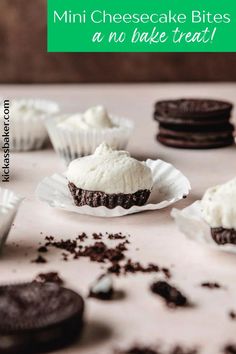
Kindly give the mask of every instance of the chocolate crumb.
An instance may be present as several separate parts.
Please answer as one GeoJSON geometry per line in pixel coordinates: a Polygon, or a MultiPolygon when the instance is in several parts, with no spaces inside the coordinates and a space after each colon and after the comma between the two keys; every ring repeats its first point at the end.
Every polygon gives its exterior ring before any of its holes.
{"type": "Polygon", "coordinates": [[[43,256],[39,255],[38,256],[38,257],[30,262],[34,263],[47,263],[47,261],[43,256]]]}
{"type": "Polygon", "coordinates": [[[54,240],[54,237],[52,236],[46,236],[45,239],[46,241],[50,241],[49,242],[54,240]]]}
{"type": "Polygon", "coordinates": [[[48,251],[47,247],[43,246],[42,246],[38,248],[38,252],[43,253],[49,252],[48,251]]]}
{"type": "Polygon", "coordinates": [[[222,353],[227,354],[236,354],[236,345],[228,344],[230,345],[226,345],[224,349],[224,352],[222,353]]]}
{"type": "Polygon", "coordinates": [[[118,262],[124,258],[124,253],[123,253],[126,249],[124,245],[122,244],[117,245],[115,248],[109,248],[104,244],[106,243],[99,241],[101,242],[95,242],[95,244],[90,246],[85,246],[84,249],[77,251],[75,255],[75,258],[83,257],[87,257],[92,261],[103,263],[107,260],[108,260],[112,263],[114,262],[118,262]]]}
{"type": "Polygon", "coordinates": [[[233,320],[235,320],[236,318],[236,312],[232,311],[229,312],[229,317],[233,320]]]}
{"type": "Polygon", "coordinates": [[[159,348],[154,348],[145,346],[143,347],[139,346],[135,346],[127,350],[123,351],[116,350],[114,353],[115,354],[165,354],[197,354],[199,350],[195,349],[187,349],[180,346],[176,346],[172,349],[169,351],[164,351],[159,348]]]}
{"type": "Polygon", "coordinates": [[[186,349],[182,347],[178,346],[174,347],[169,353],[170,354],[197,354],[198,352],[198,350],[196,349],[186,349]]]}
{"type": "Polygon", "coordinates": [[[112,273],[118,276],[119,274],[120,276],[121,270],[121,265],[118,263],[114,263],[108,268],[108,272],[111,273],[112,273]]]}
{"type": "Polygon", "coordinates": [[[101,233],[97,234],[99,233],[93,233],[92,235],[94,240],[101,240],[102,238],[102,234],[101,233]]]}
{"type": "Polygon", "coordinates": [[[112,234],[113,233],[109,234],[108,235],[108,239],[113,240],[119,240],[126,239],[126,236],[121,234],[122,233],[118,233],[112,234]]]}
{"type": "Polygon", "coordinates": [[[167,268],[162,268],[161,271],[163,272],[167,279],[170,279],[172,276],[170,270],[167,268]]]}
{"type": "Polygon", "coordinates": [[[68,261],[68,254],[63,252],[62,254],[63,260],[64,261],[68,261]]]}
{"type": "Polygon", "coordinates": [[[221,287],[221,285],[217,283],[211,282],[204,282],[206,283],[202,283],[201,286],[206,288],[213,289],[220,289],[221,287]]]}
{"type": "Polygon", "coordinates": [[[86,241],[84,240],[88,238],[88,237],[83,231],[83,233],[77,236],[77,240],[81,241],[82,242],[86,241]]]}
{"type": "Polygon", "coordinates": [[[123,267],[124,274],[131,273],[135,273],[139,272],[146,273],[159,272],[159,270],[160,270],[158,266],[154,264],[150,264],[146,267],[142,266],[139,262],[132,262],[132,261],[130,258],[125,265],[123,267]]]}
{"type": "Polygon", "coordinates": [[[68,239],[67,240],[55,241],[51,240],[45,245],[50,246],[51,246],[56,248],[64,250],[72,254],[75,253],[77,247],[77,243],[76,240],[72,240],[68,239]]]}
{"type": "Polygon", "coordinates": [[[151,285],[151,291],[155,294],[159,295],[161,297],[165,300],[167,306],[172,308],[179,307],[184,307],[189,306],[189,303],[186,297],[176,288],[164,281],[157,281],[151,285]]]}
{"type": "Polygon", "coordinates": [[[47,273],[42,273],[38,274],[34,280],[35,282],[44,283],[48,283],[48,282],[57,284],[58,285],[63,285],[64,282],[63,281],[60,276],[59,276],[57,272],[51,272],[47,273]]]}
{"type": "Polygon", "coordinates": [[[149,347],[139,347],[135,346],[135,347],[129,349],[125,351],[117,351],[117,350],[113,353],[116,354],[161,354],[160,352],[153,349],[149,347]]]}

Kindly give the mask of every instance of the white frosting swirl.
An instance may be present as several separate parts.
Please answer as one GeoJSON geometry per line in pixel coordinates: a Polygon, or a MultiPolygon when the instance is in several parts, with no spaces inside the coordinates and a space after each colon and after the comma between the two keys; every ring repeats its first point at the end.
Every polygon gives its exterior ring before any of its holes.
{"type": "Polygon", "coordinates": [[[151,169],[144,163],[130,157],[129,153],[125,151],[116,151],[104,143],[98,147],[93,155],[92,155],[77,159],[71,162],[68,168],[66,175],[69,181],[73,183],[78,188],[91,191],[100,191],[109,194],[116,194],[120,193],[127,194],[132,194],[140,190],[151,190],[153,182],[151,169]]]}
{"type": "Polygon", "coordinates": [[[220,185],[214,187],[207,190],[201,202],[203,217],[212,228],[217,227],[221,227],[229,229],[236,229],[236,178],[224,184],[220,185]]]}
{"type": "Polygon", "coordinates": [[[41,100],[39,99],[15,99],[11,101],[10,102],[10,110],[11,118],[14,119],[26,119],[24,120],[35,118],[39,118],[45,115],[46,114],[54,114],[58,112],[59,108],[57,104],[53,102],[41,100]]]}
{"type": "Polygon", "coordinates": [[[73,129],[75,128],[85,130],[91,129],[95,129],[97,130],[111,128],[115,127],[109,115],[108,114],[106,109],[102,106],[98,106],[88,109],[85,113],[81,114],[78,113],[68,117],[62,122],[58,123],[58,127],[65,129],[73,129]]]}

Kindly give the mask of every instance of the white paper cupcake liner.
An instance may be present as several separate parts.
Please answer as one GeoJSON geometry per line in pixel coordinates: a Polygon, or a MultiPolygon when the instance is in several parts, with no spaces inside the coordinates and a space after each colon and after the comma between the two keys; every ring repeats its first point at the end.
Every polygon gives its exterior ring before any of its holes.
{"type": "Polygon", "coordinates": [[[47,203],[52,207],[76,213],[100,217],[118,217],[130,214],[132,214],[144,211],[162,209],[180,200],[188,195],[191,188],[189,181],[183,174],[172,165],[161,160],[147,160],[146,163],[152,170],[154,184],[147,204],[143,206],[134,206],[129,209],[125,209],[119,206],[113,209],[109,209],[103,206],[95,208],[87,206],[87,205],[80,207],[75,206],[74,202],[68,187],[68,182],[65,175],[55,174],[53,176],[45,178],[38,186],[36,192],[36,196],[42,201],[47,203]]]}
{"type": "Polygon", "coordinates": [[[22,202],[23,198],[17,195],[13,192],[7,189],[0,188],[0,250],[1,250],[7,238],[8,234],[17,212],[20,204],[22,202]]]}
{"type": "Polygon", "coordinates": [[[74,159],[92,154],[101,143],[106,142],[113,148],[117,150],[121,150],[125,149],[127,145],[134,128],[133,122],[125,118],[111,117],[112,121],[117,127],[106,129],[97,130],[93,129],[89,130],[73,129],[69,130],[59,127],[58,124],[66,119],[66,115],[54,117],[53,119],[44,120],[52,143],[55,150],[58,154],[65,162],[67,164],[74,159]]]}
{"type": "Polygon", "coordinates": [[[214,250],[233,253],[236,253],[236,245],[228,244],[224,245],[220,245],[216,243],[213,239],[211,235],[211,229],[209,225],[204,221],[202,214],[200,201],[196,201],[196,202],[187,207],[182,210],[174,209],[172,210],[171,214],[175,221],[180,231],[189,239],[203,246],[214,250]]]}
{"type": "MultiPolygon", "coordinates": [[[[28,106],[38,109],[43,110],[41,114],[23,117],[19,117],[11,115],[11,109],[10,112],[10,131],[9,135],[10,141],[10,151],[22,151],[37,150],[42,148],[48,138],[48,134],[43,121],[48,117],[51,117],[59,112],[59,106],[55,103],[51,101],[30,99],[31,100],[21,100],[26,101],[28,106]]],[[[3,124],[1,122],[0,132],[3,128],[3,124]]],[[[1,146],[3,143],[1,141],[1,146]]]]}

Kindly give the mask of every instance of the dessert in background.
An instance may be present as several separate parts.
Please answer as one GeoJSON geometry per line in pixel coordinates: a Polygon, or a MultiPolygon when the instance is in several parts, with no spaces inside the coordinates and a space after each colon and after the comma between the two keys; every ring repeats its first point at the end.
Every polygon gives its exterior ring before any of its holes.
{"type": "Polygon", "coordinates": [[[210,225],[211,229],[211,233],[212,237],[217,244],[236,244],[236,178],[226,183],[213,187],[207,190],[201,202],[202,214],[205,221],[210,225]]]}
{"type": "Polygon", "coordinates": [[[5,354],[10,353],[25,353],[32,354],[52,351],[68,345],[80,335],[83,325],[84,302],[81,296],[73,291],[62,287],[52,283],[46,283],[42,284],[35,282],[23,284],[0,286],[0,352],[5,354]]]}
{"type": "MultiPolygon", "coordinates": [[[[46,117],[51,117],[59,112],[59,107],[57,103],[45,100],[37,99],[15,99],[10,102],[10,106],[9,110],[10,120],[9,119],[10,132],[9,136],[10,140],[10,151],[22,151],[37,150],[42,148],[48,138],[48,135],[43,122],[46,117]]],[[[4,127],[2,123],[0,130],[4,127]]]]}
{"type": "Polygon", "coordinates": [[[46,120],[46,125],[54,148],[59,155],[61,157],[68,163],[74,159],[92,154],[95,150],[102,142],[106,142],[115,149],[123,149],[126,147],[133,130],[134,124],[129,120],[110,115],[103,106],[97,106],[89,109],[83,113],[68,114],[55,117],[53,120],[46,120]]]}
{"type": "Polygon", "coordinates": [[[178,100],[169,100],[157,102],[155,106],[154,118],[159,124],[159,130],[157,136],[157,140],[161,143],[168,146],[178,148],[203,149],[218,148],[234,144],[234,127],[230,122],[231,113],[233,106],[231,103],[221,101],[206,99],[180,99],[178,100]]]}
{"type": "Polygon", "coordinates": [[[69,188],[74,199],[74,203],[78,206],[88,205],[92,207],[104,206],[110,209],[120,206],[126,209],[130,208],[134,205],[142,206],[146,203],[150,195],[153,184],[152,171],[145,163],[132,158],[128,152],[114,150],[108,145],[103,142],[92,155],[77,159],[71,162],[66,173],[67,178],[69,182],[69,188]]]}

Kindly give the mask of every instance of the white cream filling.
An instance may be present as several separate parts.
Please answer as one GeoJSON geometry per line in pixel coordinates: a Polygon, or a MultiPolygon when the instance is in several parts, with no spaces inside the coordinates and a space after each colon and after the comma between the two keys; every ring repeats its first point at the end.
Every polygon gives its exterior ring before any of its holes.
{"type": "Polygon", "coordinates": [[[68,129],[74,129],[74,128],[83,130],[96,129],[96,130],[107,129],[112,128],[116,126],[112,121],[111,117],[108,114],[107,110],[102,106],[97,106],[89,109],[84,113],[82,114],[78,113],[67,117],[64,121],[60,122],[58,125],[59,128],[68,129]]]}
{"type": "Polygon", "coordinates": [[[15,99],[10,101],[10,118],[14,120],[15,119],[26,119],[24,120],[35,118],[39,118],[45,115],[46,114],[54,114],[58,112],[59,108],[57,104],[53,102],[41,100],[39,99],[15,99]]]}
{"type": "Polygon", "coordinates": [[[153,183],[152,173],[150,168],[144,163],[130,157],[129,153],[125,151],[121,151],[111,150],[113,149],[104,143],[98,147],[93,155],[88,156],[77,159],[71,162],[66,173],[67,179],[78,188],[91,191],[100,191],[109,194],[116,194],[120,193],[127,194],[132,194],[140,190],[151,190],[153,183]]]}
{"type": "Polygon", "coordinates": [[[225,184],[216,186],[207,190],[203,198],[201,203],[203,216],[206,221],[212,228],[217,227],[221,227],[229,229],[236,229],[236,178],[225,184]]]}

